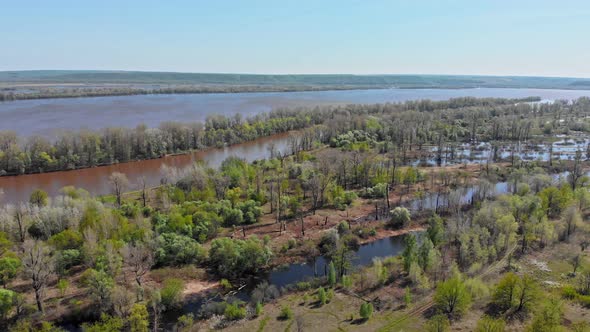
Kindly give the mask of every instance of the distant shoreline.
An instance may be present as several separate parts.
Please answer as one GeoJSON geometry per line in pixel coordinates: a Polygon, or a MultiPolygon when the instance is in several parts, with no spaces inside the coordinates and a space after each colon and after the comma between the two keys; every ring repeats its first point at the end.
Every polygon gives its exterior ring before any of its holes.
{"type": "Polygon", "coordinates": [[[49,70],[39,71],[0,71],[0,101],[65,98],[120,96],[151,94],[198,94],[221,93],[288,92],[387,89],[455,89],[498,88],[515,89],[524,88],[533,89],[590,90],[590,78],[465,75],[360,75],[342,74],[280,75],[154,72],[89,71],[81,70],[71,71],[49,70]]]}
{"type": "Polygon", "coordinates": [[[153,89],[137,88],[74,88],[62,89],[50,88],[39,92],[23,93],[13,92],[8,88],[0,89],[0,102],[6,102],[22,100],[56,99],[65,98],[108,97],[124,96],[143,95],[168,95],[191,94],[219,94],[242,93],[287,92],[333,91],[355,90],[378,89],[388,89],[392,87],[339,86],[321,87],[284,87],[280,86],[274,87],[231,86],[225,87],[184,87],[153,89]]]}
{"type": "MultiPolygon", "coordinates": [[[[244,93],[273,93],[296,92],[344,91],[361,90],[384,90],[388,89],[407,90],[461,90],[484,89],[530,89],[584,91],[590,90],[590,86],[586,88],[560,87],[521,87],[503,86],[499,87],[491,86],[440,86],[436,87],[428,86],[404,87],[372,86],[340,86],[318,87],[286,87],[280,86],[274,87],[228,86],[226,87],[181,87],[156,89],[134,88],[72,88],[64,89],[50,88],[45,91],[26,93],[16,93],[10,88],[0,88],[0,103],[25,100],[66,99],[79,98],[133,96],[138,95],[171,95],[194,94],[221,94],[244,93]]],[[[20,87],[26,86],[21,84],[20,87]]]]}

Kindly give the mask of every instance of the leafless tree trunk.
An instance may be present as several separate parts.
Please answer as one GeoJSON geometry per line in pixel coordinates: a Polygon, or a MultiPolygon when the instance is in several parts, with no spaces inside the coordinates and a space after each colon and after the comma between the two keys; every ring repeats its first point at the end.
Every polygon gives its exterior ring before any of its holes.
{"type": "Polygon", "coordinates": [[[159,326],[159,318],[162,311],[162,303],[160,291],[156,290],[157,291],[153,291],[150,295],[150,299],[149,303],[152,308],[153,319],[152,326],[152,331],[154,332],[158,332],[159,326]]]}
{"type": "Polygon", "coordinates": [[[147,181],[145,177],[143,175],[140,179],[141,189],[141,196],[143,207],[146,207],[147,205],[147,181]]]}
{"type": "Polygon", "coordinates": [[[121,198],[122,194],[128,187],[129,186],[129,182],[125,174],[118,172],[113,172],[109,178],[109,181],[112,187],[113,193],[115,194],[118,207],[119,206],[121,206],[121,198]]]}
{"type": "Polygon", "coordinates": [[[123,249],[123,255],[125,264],[129,266],[134,274],[135,280],[139,287],[142,287],[142,280],[145,275],[153,267],[154,263],[154,250],[149,246],[140,242],[139,244],[130,244],[126,245],[123,249]]]}
{"type": "Polygon", "coordinates": [[[301,230],[302,236],[305,236],[305,233],[304,220],[303,216],[300,216],[301,224],[301,230]]]}
{"type": "Polygon", "coordinates": [[[575,155],[573,168],[569,175],[570,185],[571,183],[572,190],[576,190],[577,184],[579,180],[584,174],[583,175],[582,164],[582,152],[579,150],[577,150],[575,155]]]}
{"type": "Polygon", "coordinates": [[[15,220],[17,225],[20,242],[24,242],[25,241],[26,229],[25,222],[26,224],[25,217],[25,211],[23,211],[27,209],[25,207],[22,203],[20,206],[15,207],[15,220]]]}
{"type": "Polygon", "coordinates": [[[53,274],[54,268],[54,263],[48,248],[44,246],[41,242],[34,240],[26,240],[23,246],[23,255],[22,262],[25,274],[32,282],[32,286],[34,290],[37,307],[40,312],[43,312],[43,294],[48,281],[53,274]]]}

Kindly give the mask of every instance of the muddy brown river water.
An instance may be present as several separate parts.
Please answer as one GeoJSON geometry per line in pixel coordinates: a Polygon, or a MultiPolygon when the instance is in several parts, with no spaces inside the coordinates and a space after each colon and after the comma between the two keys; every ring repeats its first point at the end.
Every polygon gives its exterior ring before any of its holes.
{"type": "Polygon", "coordinates": [[[41,189],[48,192],[50,196],[58,195],[61,188],[65,186],[72,186],[85,189],[94,195],[109,194],[110,190],[108,178],[113,172],[120,172],[126,174],[131,184],[131,189],[139,189],[139,180],[144,176],[148,186],[154,186],[159,184],[162,177],[161,169],[163,165],[179,168],[184,168],[197,161],[203,161],[213,168],[221,165],[222,161],[231,156],[243,158],[250,162],[256,160],[264,159],[270,156],[270,148],[272,144],[277,151],[286,152],[289,134],[280,134],[274,136],[261,138],[253,141],[222,148],[214,148],[181,155],[168,156],[164,158],[132,162],[75,170],[13,176],[0,177],[0,187],[4,192],[2,203],[15,203],[28,199],[32,191],[36,189],[41,189]]]}

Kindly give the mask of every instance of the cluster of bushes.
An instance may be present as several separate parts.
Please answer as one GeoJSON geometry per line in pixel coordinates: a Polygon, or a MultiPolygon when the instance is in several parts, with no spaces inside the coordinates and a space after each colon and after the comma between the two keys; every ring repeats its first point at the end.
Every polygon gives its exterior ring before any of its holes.
{"type": "Polygon", "coordinates": [[[361,192],[361,197],[366,198],[382,198],[386,197],[388,193],[387,192],[388,185],[385,183],[379,183],[375,185],[375,186],[367,188],[361,192]]]}
{"type": "Polygon", "coordinates": [[[590,293],[585,293],[582,289],[581,291],[572,286],[568,285],[569,286],[564,286],[562,290],[562,294],[565,298],[576,301],[582,305],[587,308],[590,308],[590,293]]]}
{"type": "Polygon", "coordinates": [[[359,130],[354,130],[337,136],[333,138],[330,142],[330,147],[336,147],[341,148],[345,150],[352,151],[367,151],[374,147],[376,143],[376,139],[372,134],[365,131],[359,130]]]}
{"type": "Polygon", "coordinates": [[[254,273],[269,264],[272,254],[266,243],[256,238],[249,238],[245,240],[234,240],[227,238],[219,238],[212,241],[209,253],[209,262],[212,269],[221,276],[226,277],[236,277],[250,273],[254,273]]]}

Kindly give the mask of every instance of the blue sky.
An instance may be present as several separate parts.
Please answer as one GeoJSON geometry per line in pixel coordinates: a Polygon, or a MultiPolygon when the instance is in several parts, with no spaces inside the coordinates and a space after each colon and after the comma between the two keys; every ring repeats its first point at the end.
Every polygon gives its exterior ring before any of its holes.
{"type": "Polygon", "coordinates": [[[344,0],[287,1],[273,0],[231,1],[219,0],[199,1],[97,0],[93,1],[41,0],[0,0],[0,70],[55,69],[101,69],[200,72],[276,73],[433,74],[528,75],[590,77],[590,1],[547,0],[511,0],[352,1],[344,0]]]}

